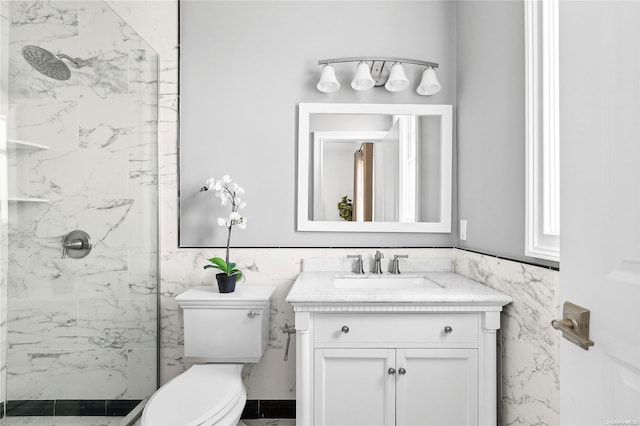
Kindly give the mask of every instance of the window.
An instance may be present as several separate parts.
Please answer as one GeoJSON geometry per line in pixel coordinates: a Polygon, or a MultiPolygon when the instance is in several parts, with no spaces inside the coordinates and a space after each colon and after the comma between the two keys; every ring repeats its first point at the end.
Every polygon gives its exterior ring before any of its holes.
{"type": "Polygon", "coordinates": [[[558,0],[525,0],[525,53],[526,109],[526,240],[525,255],[548,260],[559,261],[559,239],[560,233],[559,166],[558,71],[558,0]]]}

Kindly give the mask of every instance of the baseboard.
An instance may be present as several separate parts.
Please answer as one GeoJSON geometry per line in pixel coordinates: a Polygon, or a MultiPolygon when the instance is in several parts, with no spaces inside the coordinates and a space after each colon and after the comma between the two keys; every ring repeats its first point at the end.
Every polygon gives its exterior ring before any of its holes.
{"type": "Polygon", "coordinates": [[[139,404],[141,400],[7,400],[5,416],[125,416],[134,408],[139,404]]]}
{"type": "Polygon", "coordinates": [[[296,400],[247,400],[241,419],[295,419],[296,411],[296,400]]]}
{"type": "MultiPolygon", "coordinates": [[[[5,413],[6,416],[127,416],[142,400],[10,400],[0,404],[0,413],[5,413]]],[[[295,419],[295,400],[247,400],[241,419],[295,419]]]]}

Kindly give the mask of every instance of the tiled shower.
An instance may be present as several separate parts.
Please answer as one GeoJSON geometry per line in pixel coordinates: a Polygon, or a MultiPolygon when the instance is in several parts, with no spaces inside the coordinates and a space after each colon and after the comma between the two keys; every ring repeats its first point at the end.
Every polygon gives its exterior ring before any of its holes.
{"type": "Polygon", "coordinates": [[[158,54],[104,2],[88,1],[52,2],[2,1],[2,118],[6,131],[0,147],[0,181],[2,236],[0,275],[2,324],[2,372],[1,397],[8,415],[40,414],[54,415],[98,413],[123,414],[157,388],[158,273],[158,54]],[[70,80],[58,81],[37,72],[22,57],[22,47],[29,45],[40,46],[56,55],[63,54],[84,59],[86,66],[76,69],[72,67],[70,80]],[[63,258],[62,241],[72,230],[84,230],[90,235],[93,247],[89,255],[81,259],[63,258]]]}

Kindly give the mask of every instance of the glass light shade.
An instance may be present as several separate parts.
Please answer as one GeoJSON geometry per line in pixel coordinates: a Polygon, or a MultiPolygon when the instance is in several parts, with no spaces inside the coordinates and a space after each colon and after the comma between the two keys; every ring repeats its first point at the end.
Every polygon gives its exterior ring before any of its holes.
{"type": "Polygon", "coordinates": [[[336,91],[340,88],[340,84],[337,80],[333,66],[330,64],[326,64],[322,70],[321,77],[317,85],[317,89],[322,92],[327,93],[336,91]]]}
{"type": "Polygon", "coordinates": [[[372,77],[370,72],[369,65],[364,62],[360,62],[357,66],[355,75],[351,83],[351,87],[355,90],[359,90],[359,91],[371,89],[374,86],[375,82],[372,77]]]}
{"type": "Polygon", "coordinates": [[[423,73],[421,81],[416,91],[420,95],[432,95],[437,93],[441,90],[441,86],[437,78],[435,70],[431,67],[427,67],[423,73]]]}
{"type": "Polygon", "coordinates": [[[387,81],[385,87],[388,91],[395,92],[401,91],[406,89],[409,85],[409,81],[406,76],[404,69],[400,63],[395,63],[392,67],[387,81]]]}

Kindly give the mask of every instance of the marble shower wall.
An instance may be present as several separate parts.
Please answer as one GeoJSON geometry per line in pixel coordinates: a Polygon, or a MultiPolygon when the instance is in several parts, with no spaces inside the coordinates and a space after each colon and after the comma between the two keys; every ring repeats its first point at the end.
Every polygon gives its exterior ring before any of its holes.
{"type": "Polygon", "coordinates": [[[533,266],[457,249],[454,253],[454,271],[511,296],[515,300],[504,308],[501,317],[501,327],[499,339],[499,369],[502,381],[499,391],[499,425],[559,425],[560,396],[559,391],[559,340],[561,335],[549,326],[553,318],[559,318],[560,312],[558,297],[559,272],[548,268],[533,266]]]}
{"type": "Polygon", "coordinates": [[[47,202],[13,202],[9,203],[8,346],[7,399],[137,399],[147,397],[156,386],[156,312],[158,225],[157,106],[158,69],[156,52],[105,3],[93,1],[11,1],[10,6],[10,101],[13,125],[9,128],[9,138],[48,146],[47,150],[29,151],[15,149],[9,153],[10,197],[43,199],[47,202]],[[72,77],[66,81],[53,80],[32,69],[20,54],[24,45],[36,45],[53,52],[81,58],[88,62],[83,68],[71,69],[72,77]],[[62,258],[62,236],[78,228],[90,233],[95,248],[83,259],[62,258]]]}

